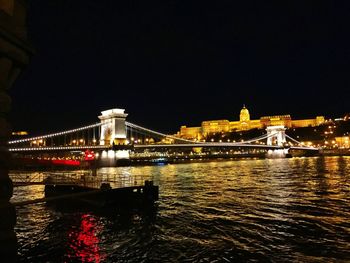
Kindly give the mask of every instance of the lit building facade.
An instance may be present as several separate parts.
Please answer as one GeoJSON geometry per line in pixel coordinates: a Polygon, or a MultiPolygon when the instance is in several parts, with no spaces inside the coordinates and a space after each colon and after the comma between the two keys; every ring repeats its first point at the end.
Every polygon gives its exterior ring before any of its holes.
{"type": "Polygon", "coordinates": [[[283,126],[287,128],[314,127],[323,124],[325,120],[324,116],[317,116],[316,118],[312,119],[292,120],[291,115],[286,115],[264,116],[259,119],[251,120],[249,111],[244,105],[240,112],[239,119],[238,121],[220,120],[213,120],[203,121],[200,127],[193,127],[181,126],[181,130],[176,135],[182,138],[199,140],[206,137],[211,134],[218,133],[223,133],[239,131],[244,131],[252,129],[264,129],[269,126],[283,126]]]}
{"type": "Polygon", "coordinates": [[[175,135],[181,137],[185,138],[196,139],[200,139],[202,138],[202,134],[201,127],[193,127],[181,126],[180,131],[180,132],[175,135]]]}
{"type": "Polygon", "coordinates": [[[335,137],[335,141],[337,145],[337,147],[342,148],[349,149],[350,147],[350,137],[348,136],[344,136],[340,137],[335,137]]]}
{"type": "Polygon", "coordinates": [[[210,121],[203,121],[201,126],[201,130],[202,134],[204,137],[210,134],[220,132],[229,132],[230,130],[230,122],[227,120],[214,120],[210,121]]]}

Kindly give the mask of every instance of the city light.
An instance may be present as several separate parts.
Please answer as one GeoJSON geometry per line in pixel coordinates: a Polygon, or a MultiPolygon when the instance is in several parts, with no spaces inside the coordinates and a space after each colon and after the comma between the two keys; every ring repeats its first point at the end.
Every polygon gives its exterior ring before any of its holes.
{"type": "MultiPolygon", "coordinates": [[[[131,127],[135,130],[139,130],[143,134],[147,131],[148,133],[156,135],[164,135],[160,142],[163,144],[148,144],[154,141],[152,138],[138,139],[131,137],[129,141],[134,142],[133,146],[138,148],[157,147],[159,146],[162,147],[166,144],[166,147],[194,147],[199,144],[204,145],[202,146],[210,145],[214,147],[238,147],[243,146],[248,147],[280,147],[284,144],[278,142],[278,145],[274,145],[276,140],[278,141],[279,136],[277,132],[273,132],[269,134],[263,134],[260,136],[249,140],[245,140],[241,139],[238,143],[234,140],[226,139],[227,142],[223,142],[223,139],[219,139],[217,144],[213,138],[210,139],[210,144],[205,142],[205,139],[201,140],[185,140],[172,136],[167,135],[157,132],[148,129],[125,121],[127,129],[131,127]],[[269,139],[266,146],[264,141],[269,138],[275,138],[269,142],[269,139]],[[183,141],[183,144],[179,143],[183,141]],[[177,144],[173,143],[177,142],[177,144]]],[[[79,139],[75,139],[71,141],[71,146],[61,147],[57,146],[45,147],[43,146],[39,147],[11,148],[10,151],[34,151],[43,150],[41,151],[49,150],[90,149],[94,149],[94,145],[82,147],[86,143],[84,137],[79,139]]],[[[302,144],[296,140],[290,137],[286,133],[285,137],[288,138],[300,146],[293,146],[296,147],[302,147],[302,149],[306,149],[307,146],[310,149],[315,149],[312,144],[305,142],[307,143],[302,144]]],[[[102,145],[97,147],[101,149],[107,149],[110,147],[102,145]]],[[[123,144],[129,144],[129,142],[126,138],[123,144]]],[[[87,126],[80,128],[73,131],[80,130],[83,128],[90,127],[92,126],[87,126]]],[[[44,142],[45,135],[42,139],[38,139],[39,141],[44,142]]],[[[92,142],[98,142],[95,138],[92,142]]],[[[53,135],[59,134],[58,132],[53,135]]],[[[221,135],[222,138],[226,137],[221,135]]],[[[36,145],[38,142],[36,140],[36,145]]]]}

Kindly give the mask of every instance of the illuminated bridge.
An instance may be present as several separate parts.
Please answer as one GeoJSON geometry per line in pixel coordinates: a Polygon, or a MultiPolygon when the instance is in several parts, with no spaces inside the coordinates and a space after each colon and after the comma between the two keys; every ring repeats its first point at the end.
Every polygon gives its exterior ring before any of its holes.
{"type": "Polygon", "coordinates": [[[68,151],[83,151],[87,150],[101,152],[101,158],[114,156],[117,158],[124,158],[128,159],[131,152],[150,151],[154,151],[168,149],[175,151],[178,149],[208,148],[225,149],[245,148],[250,149],[264,149],[270,153],[283,152],[285,155],[291,149],[297,150],[318,151],[319,149],[306,146],[286,134],[284,126],[271,126],[266,128],[266,133],[258,137],[243,141],[237,142],[210,142],[190,140],[167,134],[140,126],[126,121],[127,114],[124,109],[113,109],[102,111],[99,117],[100,122],[69,130],[28,138],[9,141],[9,151],[17,153],[51,152],[68,151]]]}

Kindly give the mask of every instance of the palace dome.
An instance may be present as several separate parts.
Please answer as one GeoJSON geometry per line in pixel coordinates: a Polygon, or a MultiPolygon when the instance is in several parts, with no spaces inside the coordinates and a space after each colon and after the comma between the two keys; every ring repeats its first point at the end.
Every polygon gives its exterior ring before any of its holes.
{"type": "Polygon", "coordinates": [[[248,110],[245,106],[244,104],[243,107],[240,112],[240,122],[246,122],[250,121],[250,115],[248,110]]]}

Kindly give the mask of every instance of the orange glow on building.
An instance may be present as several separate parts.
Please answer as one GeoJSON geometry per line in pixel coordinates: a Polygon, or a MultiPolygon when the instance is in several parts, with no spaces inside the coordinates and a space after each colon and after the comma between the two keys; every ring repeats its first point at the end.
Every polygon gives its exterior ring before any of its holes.
{"type": "Polygon", "coordinates": [[[335,137],[335,142],[339,148],[349,149],[350,147],[350,137],[348,136],[344,136],[340,137],[335,137]]]}
{"type": "Polygon", "coordinates": [[[238,131],[243,131],[253,129],[264,129],[269,126],[283,126],[287,128],[313,127],[321,125],[325,122],[324,116],[318,116],[313,119],[309,119],[293,120],[289,114],[284,115],[264,116],[259,119],[251,120],[249,111],[244,105],[240,112],[239,119],[238,121],[220,120],[213,120],[203,121],[200,127],[193,127],[181,126],[180,130],[177,134],[177,136],[187,139],[200,139],[214,133],[222,133],[238,131]]]}

